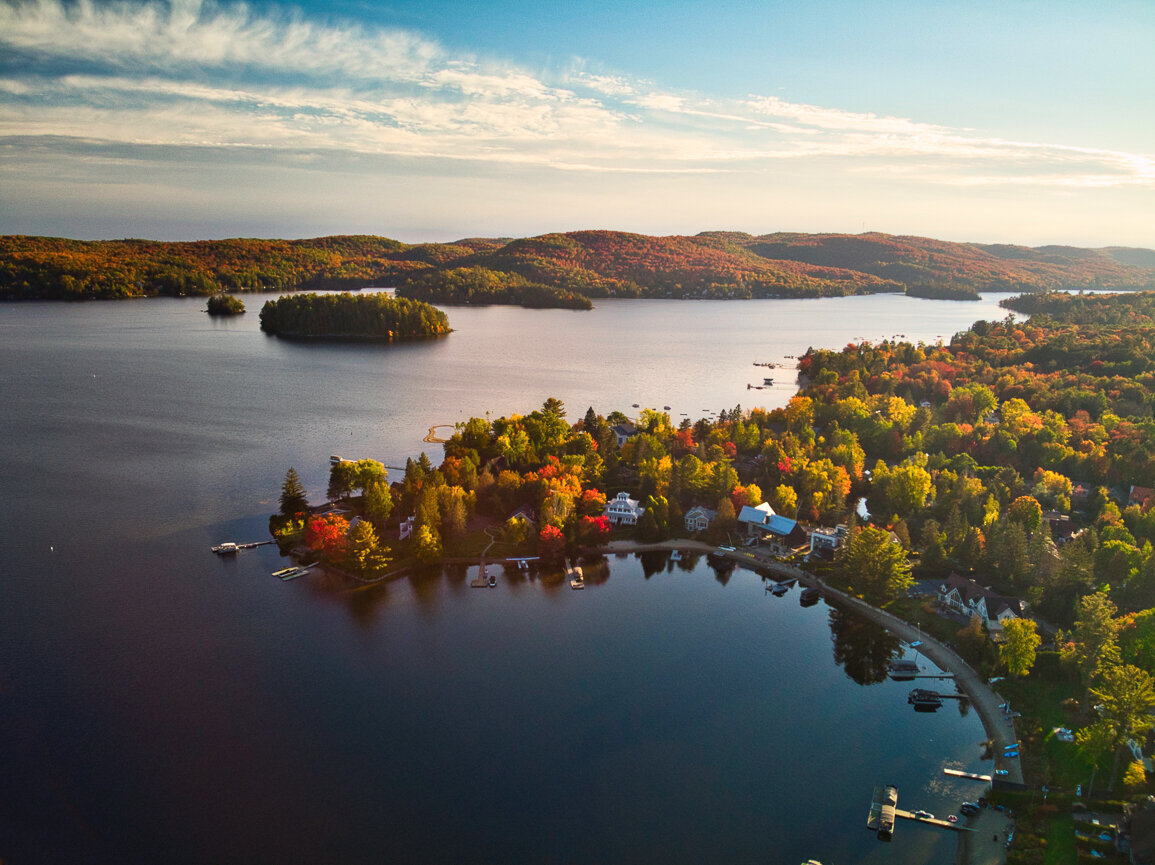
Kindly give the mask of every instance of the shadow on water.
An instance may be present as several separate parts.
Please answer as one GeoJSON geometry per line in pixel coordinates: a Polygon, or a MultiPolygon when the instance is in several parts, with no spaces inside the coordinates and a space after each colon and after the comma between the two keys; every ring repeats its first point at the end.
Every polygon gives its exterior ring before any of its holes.
{"type": "Polygon", "coordinates": [[[901,640],[883,628],[861,617],[835,607],[830,609],[829,622],[833,644],[834,659],[844,670],[847,676],[860,685],[879,684],[887,679],[889,661],[901,650],[901,640]]]}

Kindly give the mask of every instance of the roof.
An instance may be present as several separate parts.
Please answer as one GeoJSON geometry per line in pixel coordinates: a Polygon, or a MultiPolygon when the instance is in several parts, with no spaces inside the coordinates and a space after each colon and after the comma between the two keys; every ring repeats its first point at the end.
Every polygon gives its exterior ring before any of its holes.
{"type": "Polygon", "coordinates": [[[776,515],[772,507],[767,503],[763,502],[757,506],[744,505],[737,519],[741,522],[763,526],[768,526],[770,519],[776,515]]]}
{"type": "Polygon", "coordinates": [[[1026,606],[1019,600],[1001,595],[989,587],[984,587],[972,580],[953,573],[941,584],[940,591],[943,595],[949,594],[951,590],[957,590],[961,600],[965,603],[977,602],[981,598],[986,600],[986,606],[988,617],[994,619],[1001,613],[1008,609],[1017,616],[1022,616],[1026,606]]]}
{"type": "Polygon", "coordinates": [[[797,521],[778,515],[774,515],[770,517],[766,526],[772,533],[783,536],[791,534],[797,527],[797,521]]]}

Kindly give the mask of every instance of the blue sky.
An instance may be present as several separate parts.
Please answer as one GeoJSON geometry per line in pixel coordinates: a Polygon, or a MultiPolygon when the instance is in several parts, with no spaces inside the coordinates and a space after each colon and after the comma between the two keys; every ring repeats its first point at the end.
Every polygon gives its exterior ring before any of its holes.
{"type": "Polygon", "coordinates": [[[202,0],[0,0],[0,233],[172,239],[373,233],[413,242],[603,227],[666,235],[706,230],[886,232],[988,242],[1155,246],[1155,2],[788,1],[784,2],[399,2],[213,3],[202,0]]]}

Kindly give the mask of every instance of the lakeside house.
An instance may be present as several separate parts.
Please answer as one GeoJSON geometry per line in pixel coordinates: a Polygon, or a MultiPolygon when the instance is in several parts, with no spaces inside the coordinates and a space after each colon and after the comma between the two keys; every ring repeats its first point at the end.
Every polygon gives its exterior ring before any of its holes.
{"type": "Polygon", "coordinates": [[[694,506],[688,510],[684,516],[684,522],[686,531],[693,533],[707,530],[716,517],[716,510],[703,507],[704,506],[694,506]]]}
{"type": "Polygon", "coordinates": [[[1025,603],[1017,599],[1001,595],[989,587],[983,587],[973,580],[953,573],[939,586],[937,595],[940,603],[946,607],[966,616],[979,615],[992,637],[1001,634],[1004,623],[1010,619],[1023,617],[1026,607],[1025,603]]]}
{"type": "Polygon", "coordinates": [[[747,536],[769,542],[776,552],[792,550],[807,543],[807,533],[796,521],[777,514],[769,503],[764,502],[756,506],[744,506],[738,516],[738,522],[746,527],[747,536]]]}
{"type": "Polygon", "coordinates": [[[607,503],[602,514],[609,519],[613,525],[636,525],[637,521],[646,508],[639,506],[638,500],[633,499],[625,492],[619,492],[615,497],[607,503]]]}
{"type": "Polygon", "coordinates": [[[810,556],[828,558],[832,557],[848,535],[848,527],[844,524],[839,524],[834,529],[822,528],[814,528],[810,534],[810,556]]]}

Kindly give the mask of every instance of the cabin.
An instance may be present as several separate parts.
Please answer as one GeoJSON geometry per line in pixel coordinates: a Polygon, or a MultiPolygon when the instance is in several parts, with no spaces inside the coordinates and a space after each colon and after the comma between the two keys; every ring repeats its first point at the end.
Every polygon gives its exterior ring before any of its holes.
{"type": "Polygon", "coordinates": [[[716,511],[702,506],[694,506],[688,510],[684,516],[684,522],[686,531],[691,532],[696,532],[705,531],[716,518],[716,511]]]}
{"type": "Polygon", "coordinates": [[[638,501],[629,497],[627,492],[619,492],[614,499],[608,501],[603,511],[603,515],[609,519],[613,525],[636,525],[638,519],[646,508],[640,507],[638,501]]]}
{"type": "Polygon", "coordinates": [[[613,432],[616,438],[618,447],[624,446],[629,439],[637,434],[637,428],[632,422],[624,422],[626,423],[615,424],[610,427],[611,432],[613,432]]]}
{"type": "Polygon", "coordinates": [[[937,595],[940,603],[946,607],[967,616],[978,615],[986,626],[992,637],[1001,634],[1005,622],[1010,619],[1022,617],[1025,613],[1026,605],[1020,600],[1003,596],[988,587],[984,587],[972,580],[953,573],[939,587],[937,595]]]}

